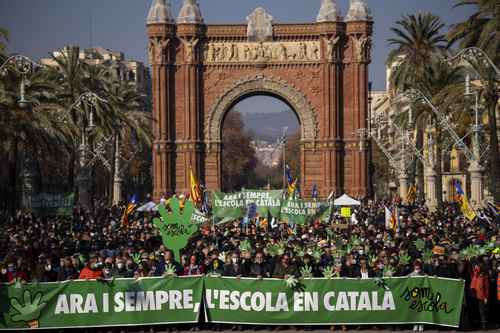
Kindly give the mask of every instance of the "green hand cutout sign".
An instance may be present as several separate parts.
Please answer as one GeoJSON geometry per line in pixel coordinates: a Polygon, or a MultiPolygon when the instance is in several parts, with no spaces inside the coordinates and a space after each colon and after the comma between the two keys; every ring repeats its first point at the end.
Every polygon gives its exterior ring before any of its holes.
{"type": "Polygon", "coordinates": [[[186,246],[191,235],[196,231],[198,226],[191,222],[191,217],[194,211],[194,207],[192,201],[186,201],[183,211],[181,213],[179,201],[176,197],[170,200],[170,205],[171,213],[168,212],[163,204],[158,207],[161,218],[155,218],[153,221],[154,224],[160,231],[164,245],[173,251],[176,259],[180,260],[180,250],[186,246]]]}
{"type": "Polygon", "coordinates": [[[30,328],[39,328],[39,323],[38,319],[40,316],[41,310],[48,304],[45,302],[41,302],[42,297],[42,293],[37,293],[32,299],[31,290],[25,290],[23,294],[24,304],[21,304],[17,298],[10,298],[10,306],[18,313],[11,315],[11,321],[18,322],[22,321],[27,323],[30,328]]]}
{"type": "Polygon", "coordinates": [[[141,260],[141,255],[139,253],[135,253],[131,255],[131,257],[134,263],[138,265],[140,264],[141,260]]]}

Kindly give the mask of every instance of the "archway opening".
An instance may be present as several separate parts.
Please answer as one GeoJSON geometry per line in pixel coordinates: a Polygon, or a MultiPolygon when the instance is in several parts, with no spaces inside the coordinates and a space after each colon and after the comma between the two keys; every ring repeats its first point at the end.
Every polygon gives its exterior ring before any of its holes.
{"type": "Polygon", "coordinates": [[[300,120],[293,108],[283,99],[276,95],[265,93],[254,93],[246,95],[235,101],[225,114],[221,125],[222,150],[221,154],[222,190],[226,192],[238,191],[243,188],[254,189],[283,189],[283,156],[284,164],[289,166],[291,176],[297,179],[300,175],[300,151],[301,129],[300,120]],[[283,154],[283,133],[286,137],[285,154],[283,154]]]}

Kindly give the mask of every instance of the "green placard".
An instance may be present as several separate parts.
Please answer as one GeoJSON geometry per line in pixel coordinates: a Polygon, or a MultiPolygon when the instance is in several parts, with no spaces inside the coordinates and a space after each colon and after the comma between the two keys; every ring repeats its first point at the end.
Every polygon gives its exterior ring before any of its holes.
{"type": "Polygon", "coordinates": [[[184,277],[180,278],[150,278],[137,281],[130,279],[117,279],[105,282],[91,281],[70,281],[62,283],[27,284],[18,289],[14,286],[0,285],[2,317],[0,321],[0,329],[42,328],[58,328],[83,327],[137,325],[167,323],[182,323],[197,322],[199,309],[202,299],[203,277],[184,277]]]}
{"type": "Polygon", "coordinates": [[[290,199],[283,203],[281,210],[281,219],[289,223],[300,224],[304,224],[309,223],[313,221],[317,218],[322,219],[322,220],[327,217],[324,213],[328,210],[329,206],[326,202],[316,201],[311,201],[296,199],[290,199]]]}
{"type": "Polygon", "coordinates": [[[464,281],[426,277],[374,279],[302,279],[292,289],[285,280],[208,277],[198,276],[194,277],[166,278],[120,279],[101,281],[77,281],[16,285],[0,284],[0,330],[17,330],[27,328],[57,328],[146,325],[177,323],[191,323],[199,321],[200,303],[204,301],[208,322],[267,325],[299,325],[428,324],[458,327],[464,293],[464,281]]]}
{"type": "Polygon", "coordinates": [[[389,324],[418,323],[459,327],[464,289],[464,281],[444,279],[421,277],[409,278],[392,278],[384,280],[370,279],[306,279],[299,282],[294,289],[288,287],[286,281],[277,279],[265,280],[225,278],[214,278],[206,277],[205,282],[205,299],[209,322],[242,324],[285,325],[389,324]]]}
{"type": "Polygon", "coordinates": [[[243,218],[246,214],[248,204],[254,203],[257,207],[257,213],[261,216],[266,218],[269,213],[275,217],[279,217],[282,201],[283,191],[281,190],[268,191],[252,190],[246,190],[235,193],[211,192],[213,216],[220,218],[232,218],[236,219],[243,218]]]}

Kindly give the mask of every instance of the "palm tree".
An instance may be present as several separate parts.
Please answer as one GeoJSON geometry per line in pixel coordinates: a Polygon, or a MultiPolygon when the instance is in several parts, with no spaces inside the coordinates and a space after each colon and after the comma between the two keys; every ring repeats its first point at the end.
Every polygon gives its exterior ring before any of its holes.
{"type": "MultiPolygon", "coordinates": [[[[457,0],[455,7],[470,5],[475,6],[476,12],[464,22],[458,23],[453,26],[448,36],[450,44],[454,44],[458,42],[460,48],[473,47],[480,47],[492,59],[497,67],[500,63],[500,28],[500,7],[497,0],[457,0]]],[[[500,201],[500,163],[500,155],[499,157],[496,111],[499,99],[498,89],[499,83],[499,79],[495,72],[483,63],[479,61],[471,65],[479,75],[479,79],[481,83],[478,89],[488,113],[489,159],[489,168],[490,190],[494,197],[494,201],[500,201]]]]}
{"type": "Polygon", "coordinates": [[[0,116],[0,154],[6,155],[9,167],[10,183],[8,187],[11,194],[8,199],[12,201],[9,207],[14,208],[17,197],[16,190],[19,186],[20,173],[18,163],[22,155],[36,159],[46,153],[56,155],[59,147],[58,143],[63,140],[59,133],[58,126],[52,115],[56,89],[52,73],[44,68],[36,70],[30,78],[26,86],[26,98],[30,103],[29,108],[22,108],[18,105],[20,76],[16,71],[9,69],[6,74],[6,78],[0,85],[0,116]]]}
{"type": "Polygon", "coordinates": [[[440,18],[429,13],[419,13],[415,15],[406,15],[400,20],[396,22],[396,26],[390,29],[396,36],[387,40],[389,45],[395,48],[389,53],[387,64],[390,66],[397,65],[391,76],[391,88],[394,90],[405,90],[408,86],[412,87],[422,81],[430,58],[445,51],[447,41],[445,35],[440,31],[445,27],[440,18]]]}
{"type": "MultiPolygon", "coordinates": [[[[441,32],[445,25],[444,25],[439,17],[435,16],[430,13],[418,13],[415,15],[404,15],[401,20],[396,22],[396,26],[390,29],[396,36],[387,40],[389,45],[395,47],[389,54],[387,62],[388,66],[394,67],[390,79],[390,88],[392,95],[410,88],[421,87],[422,83],[425,79],[431,60],[442,54],[446,50],[447,42],[445,35],[441,32]]],[[[417,174],[422,174],[422,165],[415,160],[412,169],[409,181],[414,182],[417,174]]],[[[417,126],[416,137],[416,144],[418,149],[422,148],[424,131],[422,126],[417,126]]],[[[423,178],[419,176],[419,199],[422,199],[422,190],[424,186],[423,178]]]]}
{"type": "Polygon", "coordinates": [[[499,9],[497,0],[456,0],[455,7],[470,6],[474,6],[475,10],[474,14],[469,17],[466,21],[453,25],[448,35],[450,44],[454,44],[458,42],[460,48],[465,48],[474,46],[483,49],[496,64],[500,59],[499,47],[500,49],[500,20],[499,9]]]}

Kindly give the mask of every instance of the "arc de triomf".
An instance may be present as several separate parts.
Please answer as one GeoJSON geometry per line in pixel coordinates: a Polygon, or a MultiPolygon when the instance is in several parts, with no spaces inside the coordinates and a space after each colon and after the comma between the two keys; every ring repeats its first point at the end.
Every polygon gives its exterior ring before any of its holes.
{"type": "Polygon", "coordinates": [[[327,196],[332,190],[338,193],[346,192],[357,197],[364,197],[370,194],[368,165],[370,156],[367,142],[355,131],[366,127],[368,112],[368,67],[371,50],[372,21],[369,10],[364,0],[351,0],[349,12],[342,18],[334,0],[323,0],[316,22],[303,24],[275,24],[272,17],[261,6],[247,17],[247,24],[205,24],[197,0],[185,0],[176,22],[172,17],[170,6],[165,0],[154,0],[148,16],[149,55],[152,68],[152,82],[154,133],[153,156],[154,182],[154,197],[158,200],[164,193],[189,192],[189,172],[191,167],[199,180],[210,190],[221,189],[221,128],[225,114],[237,103],[247,97],[258,94],[274,96],[285,102],[295,111],[301,125],[301,169],[300,182],[305,196],[310,195],[313,184],[317,184],[321,196],[327,196]]]}

